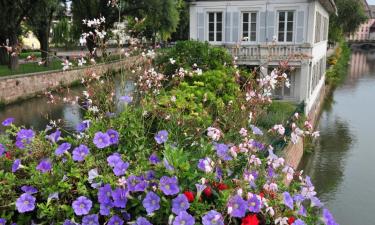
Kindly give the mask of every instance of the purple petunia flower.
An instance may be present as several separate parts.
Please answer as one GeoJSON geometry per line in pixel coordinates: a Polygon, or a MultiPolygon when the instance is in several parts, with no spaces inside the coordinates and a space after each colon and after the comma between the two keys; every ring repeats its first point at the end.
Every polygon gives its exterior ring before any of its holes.
{"type": "Polygon", "coordinates": [[[61,131],[57,129],[57,130],[49,135],[46,136],[47,140],[51,141],[53,143],[59,142],[57,141],[59,140],[61,135],[61,131]]]}
{"type": "Polygon", "coordinates": [[[139,191],[143,192],[147,187],[147,180],[146,182],[143,176],[138,176],[130,175],[127,180],[128,188],[130,192],[139,192],[139,191]]]}
{"type": "Polygon", "coordinates": [[[250,125],[251,130],[252,128],[253,134],[257,135],[261,135],[262,137],[263,133],[262,130],[257,127],[253,125],[250,125]]]}
{"type": "Polygon", "coordinates": [[[34,131],[30,129],[21,129],[17,134],[16,139],[16,143],[15,145],[20,149],[24,149],[26,144],[30,144],[33,139],[35,135],[34,131]]]}
{"type": "Polygon", "coordinates": [[[56,156],[60,156],[70,149],[71,148],[71,144],[66,142],[64,143],[63,143],[57,147],[56,151],[55,149],[55,154],[56,156]]]}
{"type": "Polygon", "coordinates": [[[105,132],[109,135],[110,139],[110,144],[114,145],[119,143],[119,134],[116,130],[110,129],[105,132]]]}
{"type": "Polygon", "coordinates": [[[168,132],[166,130],[162,130],[160,131],[156,134],[154,138],[155,140],[158,144],[162,144],[166,142],[168,139],[168,132]]]}
{"type": "Polygon", "coordinates": [[[124,223],[124,222],[119,216],[115,215],[111,217],[107,224],[110,225],[123,225],[124,223]]]}
{"type": "Polygon", "coordinates": [[[3,127],[4,126],[9,126],[14,122],[15,118],[11,117],[6,119],[2,122],[3,127]]]}
{"type": "Polygon", "coordinates": [[[104,185],[104,186],[99,188],[98,193],[98,202],[102,204],[107,204],[111,202],[112,190],[111,186],[108,184],[104,185]]]}
{"type": "Polygon", "coordinates": [[[318,199],[320,198],[318,198],[314,196],[315,197],[311,197],[310,199],[311,201],[311,205],[312,207],[316,207],[320,208],[323,207],[323,203],[318,199]]]}
{"type": "Polygon", "coordinates": [[[156,172],[152,170],[148,170],[150,171],[147,171],[145,177],[147,181],[148,181],[152,180],[156,178],[156,172]]]}
{"type": "Polygon", "coordinates": [[[81,215],[87,215],[91,209],[92,205],[92,201],[89,199],[83,196],[79,196],[72,204],[72,207],[76,215],[80,216],[81,215]]]}
{"type": "Polygon", "coordinates": [[[6,221],[7,222],[4,218],[0,218],[0,225],[6,225],[6,221]]]}
{"type": "Polygon", "coordinates": [[[218,212],[214,210],[212,210],[207,213],[207,214],[202,217],[202,221],[203,225],[224,225],[224,220],[222,215],[218,212]]]}
{"type": "Polygon", "coordinates": [[[106,133],[101,132],[97,132],[94,137],[93,142],[96,146],[97,148],[102,149],[107,147],[110,146],[111,142],[110,141],[110,136],[106,133]]]}
{"type": "Polygon", "coordinates": [[[64,221],[63,225],[77,225],[77,223],[73,222],[72,221],[67,219],[67,220],[64,221]]]}
{"type": "Polygon", "coordinates": [[[115,153],[107,157],[107,161],[109,166],[114,167],[120,162],[123,162],[120,154],[119,153],[115,153]]]}
{"type": "Polygon", "coordinates": [[[300,194],[296,194],[293,196],[293,200],[298,203],[300,203],[304,201],[305,199],[306,198],[302,195],[300,194]]]}
{"type": "Polygon", "coordinates": [[[121,161],[117,163],[113,169],[114,174],[117,176],[121,176],[125,174],[129,166],[129,164],[130,163],[121,161]]]}
{"type": "Polygon", "coordinates": [[[180,212],[173,222],[173,225],[194,225],[195,223],[195,221],[194,217],[187,213],[188,212],[183,211],[181,212],[180,212]]]}
{"type": "Polygon", "coordinates": [[[252,194],[252,196],[247,202],[249,207],[249,211],[254,213],[258,213],[259,212],[261,207],[261,203],[257,196],[254,194],[252,194]]]}
{"type": "Polygon", "coordinates": [[[335,220],[333,216],[328,209],[324,208],[326,209],[323,209],[323,218],[325,225],[338,225],[335,220]]]}
{"type": "Polygon", "coordinates": [[[247,203],[241,196],[237,195],[236,195],[232,197],[231,197],[228,202],[228,213],[233,217],[241,218],[245,216],[247,208],[247,203]]]}
{"type": "Polygon", "coordinates": [[[221,180],[223,175],[223,172],[221,168],[220,167],[216,167],[215,172],[215,177],[217,180],[221,180]]]}
{"type": "Polygon", "coordinates": [[[148,214],[150,214],[159,209],[160,209],[160,197],[158,195],[151,191],[152,192],[148,192],[146,196],[142,202],[143,207],[145,208],[148,214]]]}
{"type": "Polygon", "coordinates": [[[84,132],[88,127],[89,129],[90,124],[90,120],[85,120],[83,121],[76,126],[76,131],[80,133],[84,132]]]}
{"type": "Polygon", "coordinates": [[[165,157],[163,160],[163,163],[166,169],[170,171],[174,171],[175,169],[168,161],[165,157]]]}
{"type": "Polygon", "coordinates": [[[35,202],[36,198],[31,195],[27,193],[23,193],[16,201],[16,207],[19,213],[23,213],[27,212],[32,211],[35,209],[35,202]]]}
{"type": "Polygon", "coordinates": [[[177,216],[180,212],[185,211],[190,207],[190,206],[189,202],[187,198],[184,194],[179,194],[176,198],[172,200],[172,212],[176,214],[177,216]]]}
{"type": "Polygon", "coordinates": [[[215,147],[217,155],[223,160],[226,161],[232,160],[232,158],[228,153],[228,149],[229,149],[228,145],[220,143],[221,144],[216,144],[215,147]]]}
{"type": "Polygon", "coordinates": [[[90,214],[92,215],[87,215],[82,218],[82,225],[99,225],[98,216],[97,214],[90,214]]]}
{"type": "Polygon", "coordinates": [[[5,149],[4,145],[0,143],[0,157],[4,154],[5,150],[5,149]]]}
{"type": "Polygon", "coordinates": [[[113,205],[113,203],[111,202],[107,203],[104,203],[100,204],[100,215],[107,216],[111,215],[110,214],[110,210],[112,209],[113,205]]]}
{"type": "Polygon", "coordinates": [[[179,188],[177,178],[175,177],[171,177],[163,176],[160,180],[160,188],[165,195],[174,195],[178,193],[179,192],[179,188]]]}
{"type": "Polygon", "coordinates": [[[49,159],[45,159],[43,160],[37,165],[36,169],[43,173],[45,173],[49,172],[52,168],[51,161],[50,163],[49,159]]]}
{"type": "Polygon", "coordinates": [[[27,186],[25,185],[21,187],[21,189],[24,193],[33,194],[37,193],[38,191],[38,189],[32,186],[27,186]]]}
{"type": "Polygon", "coordinates": [[[135,225],[152,225],[147,219],[143,217],[139,217],[136,221],[135,225]]]}
{"type": "Polygon", "coordinates": [[[292,210],[293,210],[294,206],[294,202],[293,199],[289,193],[290,192],[284,192],[283,195],[283,199],[284,205],[285,205],[292,210]]]}
{"type": "Polygon", "coordinates": [[[306,217],[307,216],[307,212],[306,208],[302,205],[301,204],[297,213],[302,216],[306,217]]]}
{"type": "Polygon", "coordinates": [[[160,164],[160,160],[156,154],[157,153],[152,153],[150,157],[149,158],[150,163],[154,165],[158,164],[159,162],[160,164]]]}
{"type": "Polygon", "coordinates": [[[131,103],[133,101],[133,97],[128,95],[124,95],[126,96],[122,96],[118,99],[121,101],[127,104],[131,103]]]}
{"type": "Polygon", "coordinates": [[[21,160],[19,159],[15,159],[12,165],[12,172],[14,173],[15,172],[20,168],[21,164],[21,160]]]}
{"type": "Polygon", "coordinates": [[[306,225],[305,222],[299,219],[298,218],[295,222],[294,220],[294,224],[293,222],[292,225],[306,225]]]}
{"type": "Polygon", "coordinates": [[[72,157],[74,161],[76,161],[80,162],[84,160],[85,158],[89,153],[89,148],[85,145],[81,144],[81,145],[75,148],[74,149],[72,153],[72,157]]]}
{"type": "Polygon", "coordinates": [[[213,162],[210,157],[206,157],[203,159],[199,159],[198,165],[197,168],[206,173],[209,173],[213,171],[213,162]]]}
{"type": "Polygon", "coordinates": [[[127,199],[128,191],[126,189],[120,188],[116,188],[112,193],[112,197],[114,201],[113,204],[113,206],[120,208],[125,208],[127,203],[127,199]]]}

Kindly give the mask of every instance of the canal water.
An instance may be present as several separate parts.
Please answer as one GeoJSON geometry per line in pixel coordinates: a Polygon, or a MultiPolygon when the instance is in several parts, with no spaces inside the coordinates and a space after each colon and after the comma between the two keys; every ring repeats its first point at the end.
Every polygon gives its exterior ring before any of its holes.
{"type": "Polygon", "coordinates": [[[348,74],[344,83],[339,87],[327,98],[318,127],[322,134],[314,147],[314,151],[310,154],[306,154],[301,164],[305,174],[311,176],[319,196],[327,208],[331,210],[338,223],[342,225],[375,225],[375,126],[375,52],[353,51],[348,74]]]}
{"type": "MultiPolygon", "coordinates": [[[[75,129],[76,125],[83,120],[83,111],[79,105],[65,104],[61,101],[62,98],[67,97],[82,96],[82,92],[86,89],[82,86],[77,86],[61,92],[59,93],[53,93],[61,100],[53,104],[49,102],[49,98],[43,96],[29,99],[5,106],[4,108],[0,108],[0,122],[9,117],[15,118],[15,124],[20,126],[22,125],[33,128],[35,130],[44,130],[50,121],[57,121],[61,119],[61,123],[58,124],[65,130],[70,131],[75,129]]],[[[124,104],[119,102],[118,98],[123,95],[131,95],[134,89],[134,81],[128,79],[123,83],[118,75],[112,80],[115,84],[115,102],[118,102],[116,111],[120,111],[124,104]]],[[[0,130],[1,132],[1,125],[0,130]]]]}

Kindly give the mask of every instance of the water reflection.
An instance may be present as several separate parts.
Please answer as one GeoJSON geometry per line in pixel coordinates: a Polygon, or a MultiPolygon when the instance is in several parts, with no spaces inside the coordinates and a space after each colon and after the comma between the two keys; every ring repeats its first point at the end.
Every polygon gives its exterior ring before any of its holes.
{"type": "MultiPolygon", "coordinates": [[[[73,105],[60,103],[52,104],[48,103],[48,98],[42,96],[34,98],[28,99],[14,104],[8,105],[0,110],[0,122],[9,117],[15,117],[15,125],[23,125],[27,127],[31,127],[36,130],[43,130],[49,122],[51,120],[55,120],[62,119],[64,129],[70,130],[74,129],[79,122],[82,121],[82,110],[79,105],[73,105]]],[[[121,76],[115,76],[113,81],[114,83],[115,101],[118,102],[118,98],[123,95],[132,93],[134,89],[134,82],[130,80],[124,80],[119,77],[121,76]]],[[[75,87],[58,95],[62,97],[66,96],[81,96],[84,87],[75,87]]],[[[116,112],[121,111],[124,105],[122,104],[116,104],[116,112]]]]}
{"type": "Polygon", "coordinates": [[[314,146],[314,152],[304,156],[301,167],[312,179],[315,184],[319,196],[336,217],[338,223],[342,225],[351,225],[355,224],[374,225],[373,214],[375,210],[375,175],[373,171],[375,153],[373,129],[375,125],[373,118],[375,114],[375,51],[366,52],[360,51],[353,51],[347,78],[343,84],[327,97],[318,127],[321,132],[321,136],[314,146]]]}

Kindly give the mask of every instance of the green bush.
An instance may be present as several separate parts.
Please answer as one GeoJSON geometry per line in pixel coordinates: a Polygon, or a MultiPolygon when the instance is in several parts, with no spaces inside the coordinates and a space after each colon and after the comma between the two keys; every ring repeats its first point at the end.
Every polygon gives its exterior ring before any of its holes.
{"type": "Polygon", "coordinates": [[[160,51],[158,56],[155,60],[155,64],[158,65],[159,71],[167,75],[171,75],[175,73],[175,71],[181,67],[187,69],[192,68],[193,64],[197,64],[198,68],[202,69],[203,71],[221,69],[226,65],[232,65],[232,57],[226,49],[221,47],[214,47],[210,45],[206,41],[205,43],[196,41],[181,41],[176,43],[176,45],[168,49],[164,49],[160,51]],[[170,63],[170,57],[177,61],[173,64],[170,63]]]}
{"type": "Polygon", "coordinates": [[[350,58],[350,55],[351,51],[349,47],[346,42],[342,41],[341,41],[338,49],[336,50],[334,55],[329,58],[329,62],[334,62],[332,66],[327,70],[326,75],[326,80],[327,84],[334,86],[336,86],[342,82],[345,78],[347,74],[348,62],[350,58]]]}

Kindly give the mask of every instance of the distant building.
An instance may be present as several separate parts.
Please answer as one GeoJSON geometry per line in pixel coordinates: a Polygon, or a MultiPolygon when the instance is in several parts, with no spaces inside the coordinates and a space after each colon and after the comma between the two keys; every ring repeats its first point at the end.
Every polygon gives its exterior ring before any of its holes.
{"type": "Polygon", "coordinates": [[[356,32],[350,35],[349,38],[350,41],[360,41],[371,40],[375,40],[375,34],[372,34],[371,36],[371,28],[373,25],[375,21],[375,6],[369,6],[366,0],[362,0],[360,1],[369,19],[361,25],[359,27],[356,32]]]}
{"type": "Polygon", "coordinates": [[[296,68],[293,72],[288,75],[292,84],[290,88],[284,87],[278,89],[273,95],[278,98],[297,102],[304,101],[306,105],[306,113],[313,111],[315,107],[325,83],[325,78],[329,15],[337,11],[336,6],[333,0],[237,0],[233,1],[225,0],[192,0],[190,4],[190,39],[206,41],[214,45],[221,45],[227,47],[234,56],[239,57],[237,62],[241,65],[258,66],[262,65],[261,73],[266,74],[276,67],[281,60],[288,60],[290,65],[296,68]]]}

